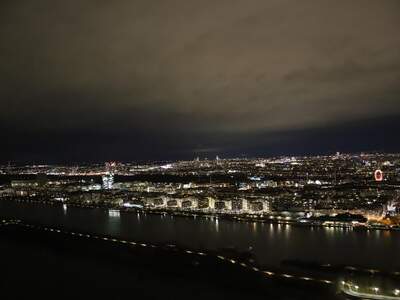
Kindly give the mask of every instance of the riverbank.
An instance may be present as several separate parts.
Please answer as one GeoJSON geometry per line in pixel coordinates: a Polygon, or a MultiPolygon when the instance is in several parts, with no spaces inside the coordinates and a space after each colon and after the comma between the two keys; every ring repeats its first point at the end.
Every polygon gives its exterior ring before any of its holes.
{"type": "Polygon", "coordinates": [[[31,292],[40,289],[52,290],[62,288],[72,291],[88,290],[96,296],[99,288],[112,288],[120,291],[128,289],[147,298],[177,299],[189,297],[193,299],[217,298],[226,299],[257,299],[261,296],[266,299],[308,299],[312,298],[337,299],[333,287],[334,283],[297,278],[288,274],[270,274],[248,263],[223,256],[222,253],[202,252],[181,248],[176,245],[156,245],[143,241],[122,240],[109,236],[99,236],[81,232],[74,232],[55,227],[45,227],[16,220],[4,220],[0,225],[0,245],[3,257],[2,273],[6,274],[1,282],[2,291],[8,291],[23,287],[31,292]]]}
{"type": "Polygon", "coordinates": [[[133,212],[115,211],[102,208],[83,208],[66,205],[65,210],[62,204],[22,203],[11,201],[0,201],[0,215],[9,218],[17,218],[31,223],[46,226],[65,228],[79,232],[86,231],[92,234],[113,236],[119,238],[128,240],[149,241],[153,243],[162,244],[173,242],[188,249],[207,249],[213,251],[226,248],[234,248],[241,252],[251,251],[258,263],[271,269],[280,268],[281,261],[290,260],[313,261],[325,264],[353,266],[361,266],[367,269],[374,269],[390,271],[396,271],[400,270],[399,262],[395,259],[400,248],[399,232],[391,231],[371,231],[321,227],[299,226],[258,222],[232,221],[223,218],[182,216],[176,217],[172,215],[152,214],[144,212],[133,212]],[[370,260],[371,255],[375,258],[370,260]]]}
{"type": "Polygon", "coordinates": [[[220,218],[237,222],[253,222],[308,227],[316,227],[335,228],[357,230],[371,230],[396,231],[400,232],[400,225],[394,226],[363,223],[355,222],[344,222],[322,221],[312,219],[300,218],[296,218],[281,215],[277,212],[273,214],[248,214],[217,212],[213,212],[194,210],[171,209],[159,208],[131,208],[115,206],[109,206],[80,203],[65,203],[42,199],[4,199],[1,201],[13,201],[23,203],[37,203],[57,206],[61,205],[79,208],[91,209],[96,208],[108,210],[117,210],[123,212],[144,213],[158,215],[167,215],[179,217],[197,218],[216,219],[220,218]]]}

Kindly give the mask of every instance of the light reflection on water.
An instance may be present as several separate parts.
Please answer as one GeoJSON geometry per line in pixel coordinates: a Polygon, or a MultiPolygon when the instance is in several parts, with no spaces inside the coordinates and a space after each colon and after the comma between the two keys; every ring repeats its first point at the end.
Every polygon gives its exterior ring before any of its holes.
{"type": "Polygon", "coordinates": [[[110,216],[108,210],[98,209],[85,209],[70,207],[66,209],[62,206],[48,206],[39,204],[0,202],[0,215],[7,217],[14,217],[33,222],[56,226],[64,226],[71,229],[100,234],[110,234],[120,237],[157,243],[167,243],[174,242],[192,248],[199,248],[216,249],[234,247],[242,251],[246,250],[251,246],[258,262],[278,266],[283,259],[297,259],[335,264],[349,264],[389,270],[400,269],[400,260],[396,259],[400,250],[400,232],[378,231],[361,231],[349,229],[316,227],[299,227],[291,225],[245,222],[235,222],[222,219],[197,217],[196,219],[187,217],[175,217],[168,215],[157,215],[121,212],[119,216],[110,216]]]}

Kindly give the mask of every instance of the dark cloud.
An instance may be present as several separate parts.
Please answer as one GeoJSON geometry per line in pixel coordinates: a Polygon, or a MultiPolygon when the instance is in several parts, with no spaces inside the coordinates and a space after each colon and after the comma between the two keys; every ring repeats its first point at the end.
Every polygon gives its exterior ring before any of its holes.
{"type": "MultiPolygon", "coordinates": [[[[278,135],[287,137],[289,147],[277,147],[275,153],[295,152],[303,147],[295,142],[297,136],[313,132],[326,132],[350,122],[367,126],[366,120],[400,116],[399,96],[400,68],[400,5],[397,0],[297,1],[293,0],[147,1],[84,1],[2,1],[0,9],[0,122],[2,139],[8,142],[3,159],[34,158],[91,159],[93,149],[107,149],[107,155],[99,155],[99,159],[114,155],[128,160],[152,155],[162,157],[153,147],[162,148],[165,158],[210,152],[239,153],[244,139],[249,145],[258,145],[259,137],[276,140],[278,135]]],[[[372,145],[366,140],[356,140],[348,135],[349,149],[370,148],[394,149],[395,142],[381,140],[382,145],[372,145]]],[[[398,131],[398,123],[394,123],[384,131],[398,131]]],[[[253,146],[247,152],[268,154],[253,146]]],[[[327,146],[318,148],[321,152],[333,150],[327,146]]],[[[338,148],[347,148],[336,139],[338,148]]]]}

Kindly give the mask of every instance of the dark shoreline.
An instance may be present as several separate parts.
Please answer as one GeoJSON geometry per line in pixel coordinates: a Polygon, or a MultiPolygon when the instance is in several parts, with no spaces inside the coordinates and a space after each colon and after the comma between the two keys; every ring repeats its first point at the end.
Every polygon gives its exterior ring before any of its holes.
{"type": "Polygon", "coordinates": [[[63,231],[59,228],[44,227],[10,220],[0,223],[0,245],[4,260],[1,271],[8,276],[1,281],[2,289],[12,289],[20,285],[34,289],[67,287],[71,289],[90,289],[94,292],[100,288],[133,289],[149,298],[153,297],[173,299],[186,297],[191,291],[197,290],[190,298],[199,299],[206,297],[240,299],[247,298],[253,299],[263,296],[269,299],[310,299],[310,292],[326,299],[336,299],[333,285],[318,281],[310,281],[287,277],[282,275],[270,276],[250,265],[243,267],[238,261],[232,262],[233,258],[224,257],[215,253],[204,253],[187,250],[169,245],[161,245],[153,247],[147,243],[118,240],[111,237],[102,236],[96,237],[83,233],[63,231]]]}

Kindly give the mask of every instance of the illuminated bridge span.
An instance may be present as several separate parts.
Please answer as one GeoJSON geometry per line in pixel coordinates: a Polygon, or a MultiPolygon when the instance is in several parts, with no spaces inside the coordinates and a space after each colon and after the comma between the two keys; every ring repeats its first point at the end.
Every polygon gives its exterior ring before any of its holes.
{"type": "MultiPolygon", "coordinates": [[[[256,266],[243,261],[239,261],[222,255],[217,255],[214,253],[209,253],[187,249],[181,249],[176,245],[172,244],[162,245],[156,245],[138,241],[130,241],[107,236],[102,236],[65,230],[43,226],[30,224],[25,223],[19,220],[2,220],[0,223],[0,227],[2,226],[13,225],[22,226],[29,229],[39,230],[56,234],[62,234],[72,236],[78,238],[86,238],[127,245],[139,247],[160,248],[169,248],[180,251],[186,255],[207,256],[212,257],[223,262],[237,265],[250,271],[258,273],[266,278],[275,278],[306,281],[311,282],[321,283],[329,285],[334,285],[333,281],[325,279],[299,276],[291,274],[273,272],[268,270],[263,270],[256,266]]],[[[400,300],[397,297],[396,300],[400,300]]]]}

